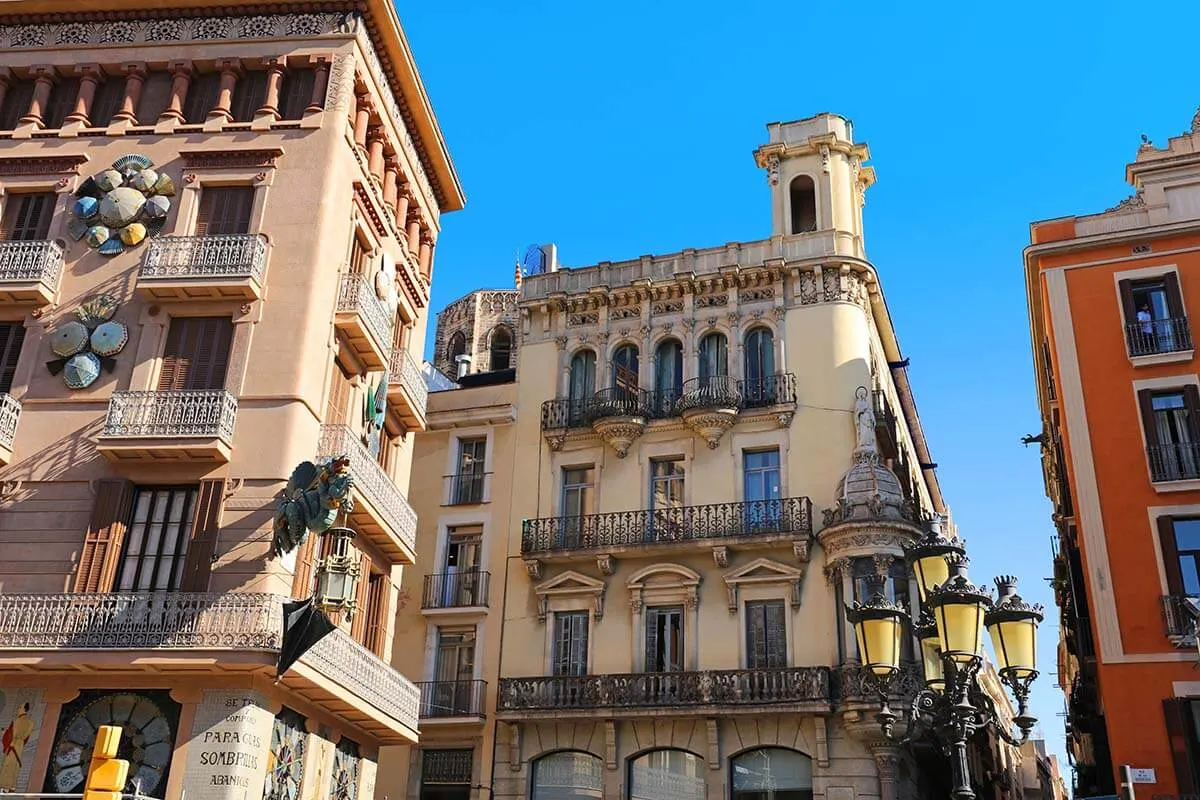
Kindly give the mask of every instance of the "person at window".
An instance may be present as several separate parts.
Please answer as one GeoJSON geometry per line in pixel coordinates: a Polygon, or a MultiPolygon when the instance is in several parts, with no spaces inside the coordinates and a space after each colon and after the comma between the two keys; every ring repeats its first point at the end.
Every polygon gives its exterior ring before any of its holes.
{"type": "Polygon", "coordinates": [[[1153,318],[1149,306],[1144,304],[1137,312],[1137,319],[1141,327],[1142,333],[1149,335],[1153,333],[1153,318]]]}

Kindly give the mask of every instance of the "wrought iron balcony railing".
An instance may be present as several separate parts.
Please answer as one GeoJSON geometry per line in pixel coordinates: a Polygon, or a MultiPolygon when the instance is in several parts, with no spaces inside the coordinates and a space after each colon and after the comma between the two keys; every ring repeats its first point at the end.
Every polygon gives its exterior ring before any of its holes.
{"type": "Polygon", "coordinates": [[[1171,595],[1162,597],[1165,628],[1166,635],[1173,640],[1194,642],[1197,631],[1196,619],[1190,609],[1189,599],[1200,607],[1200,595],[1171,595]]]}
{"type": "Polygon", "coordinates": [[[738,410],[760,408],[796,402],[795,377],[792,373],[780,373],[760,378],[740,380],[727,376],[691,379],[678,388],[652,390],[623,388],[604,389],[584,398],[561,398],[545,401],[542,406],[541,428],[547,430],[587,427],[598,419],[616,416],[636,416],[648,419],[664,419],[678,416],[685,411],[698,408],[724,407],[738,410]]]}
{"type": "Polygon", "coordinates": [[[267,250],[266,237],[256,234],[240,235],[192,236],[167,236],[151,239],[139,270],[139,280],[212,278],[223,279],[249,278],[263,283],[267,250]]]}
{"type": "Polygon", "coordinates": [[[492,473],[470,471],[444,476],[447,486],[446,505],[469,505],[483,503],[486,497],[486,490],[492,473]]]}
{"type": "Polygon", "coordinates": [[[484,607],[489,606],[490,572],[477,570],[464,570],[425,575],[422,602],[422,609],[440,609],[470,607],[484,607]]]}
{"type": "Polygon", "coordinates": [[[481,717],[485,716],[484,703],[486,692],[486,680],[460,680],[456,681],[433,681],[416,683],[421,693],[420,719],[436,719],[474,717],[481,717]]]}
{"type": "Polygon", "coordinates": [[[759,536],[777,534],[812,534],[811,502],[806,496],[774,500],[752,501],[583,515],[525,519],[522,532],[522,554],[563,549],[575,550],[634,545],[650,545],[686,541],[759,536]]]}
{"type": "Polygon", "coordinates": [[[393,352],[389,372],[389,383],[401,386],[407,393],[423,417],[427,407],[428,389],[418,364],[406,350],[397,348],[393,352]]]}
{"type": "Polygon", "coordinates": [[[0,241],[0,283],[41,283],[52,291],[57,289],[61,273],[63,260],[63,249],[57,242],[46,240],[28,240],[26,241],[0,241]]]}
{"type": "Polygon", "coordinates": [[[362,275],[344,274],[341,278],[337,303],[337,312],[355,313],[361,317],[367,330],[380,347],[388,347],[392,343],[393,321],[394,315],[379,298],[374,289],[362,275]]]}
{"type": "MultiPolygon", "coordinates": [[[[282,642],[282,597],[258,593],[113,592],[107,593],[0,594],[0,650],[148,650],[258,650],[277,654],[282,642]]],[[[417,726],[420,689],[340,629],[319,640],[300,659],[326,678],[415,730],[417,726]]]]}
{"type": "Polygon", "coordinates": [[[14,443],[18,421],[21,411],[21,404],[8,393],[0,394],[0,447],[11,450],[14,443]]]}
{"type": "Polygon", "coordinates": [[[1163,445],[1154,445],[1146,448],[1153,482],[1160,482],[1195,479],[1200,478],[1200,442],[1185,442],[1163,445]]]}
{"type": "Polygon", "coordinates": [[[100,436],[108,438],[177,438],[196,437],[217,438],[227,443],[232,443],[237,413],[237,400],[230,392],[222,391],[134,391],[114,392],[110,399],[105,425],[100,436]]]}
{"type": "Polygon", "coordinates": [[[1187,316],[1137,322],[1125,325],[1131,356],[1139,356],[1177,352],[1191,350],[1193,346],[1187,316]]]}
{"type": "Polygon", "coordinates": [[[584,710],[589,709],[761,705],[788,703],[830,703],[830,668],[817,666],[776,669],[760,669],[512,678],[501,679],[497,709],[503,712],[584,710]]]}
{"type": "Polygon", "coordinates": [[[349,468],[354,481],[355,489],[363,494],[388,527],[411,551],[415,551],[417,516],[403,493],[369,452],[351,428],[343,424],[322,424],[318,447],[318,457],[346,456],[349,460],[349,468]]]}

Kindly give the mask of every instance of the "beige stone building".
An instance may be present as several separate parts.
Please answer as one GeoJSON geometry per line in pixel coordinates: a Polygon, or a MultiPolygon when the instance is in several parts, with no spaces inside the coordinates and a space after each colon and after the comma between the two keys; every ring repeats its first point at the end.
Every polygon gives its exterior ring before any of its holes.
{"type": "Polygon", "coordinates": [[[419,366],[440,215],[463,207],[463,195],[394,9],[389,1],[227,4],[207,9],[172,0],[13,0],[0,9],[0,733],[4,735],[0,792],[79,792],[97,724],[121,724],[133,788],[156,798],[370,798],[380,749],[416,741],[421,693],[390,664],[402,568],[415,562],[417,518],[407,498],[415,433],[426,426],[426,393],[419,366]],[[349,551],[323,551],[316,536],[283,557],[272,554],[272,517],[288,476],[300,462],[343,455],[353,478],[353,512],[337,520],[357,532],[349,551]],[[276,681],[284,625],[281,600],[311,595],[315,576],[339,558],[357,572],[352,613],[276,681]]]}
{"type": "MultiPolygon", "coordinates": [[[[868,577],[882,572],[893,598],[915,604],[901,547],[931,525],[950,525],[876,270],[866,258],[860,207],[875,174],[845,118],[826,114],[768,127],[769,139],[754,154],[770,185],[771,238],[524,276],[517,300],[516,375],[486,371],[461,378],[461,388],[431,394],[427,432],[417,437],[412,486],[420,523],[417,566],[405,573],[394,663],[404,674],[423,675],[421,743],[384,761],[387,794],[432,800],[479,798],[686,800],[693,798],[847,799],[940,797],[946,769],[929,749],[904,750],[884,740],[874,717],[878,700],[860,681],[855,645],[842,606],[862,597],[868,577]]],[[[453,303],[439,322],[435,360],[451,376],[458,363],[485,364],[493,330],[509,318],[479,318],[486,291],[453,303]]],[[[1018,752],[994,742],[975,754],[975,774],[988,798],[1021,797],[1018,752]]],[[[914,668],[898,684],[909,693],[921,679],[914,668]]]]}

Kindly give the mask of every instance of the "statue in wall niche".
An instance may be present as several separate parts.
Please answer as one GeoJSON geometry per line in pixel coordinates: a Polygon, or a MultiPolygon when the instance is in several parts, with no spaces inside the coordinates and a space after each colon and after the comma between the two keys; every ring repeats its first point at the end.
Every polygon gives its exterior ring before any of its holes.
{"type": "Polygon", "coordinates": [[[354,505],[351,493],[353,482],[347,457],[339,456],[316,462],[304,461],[294,469],[276,509],[273,528],[273,548],[276,555],[285,555],[300,546],[310,533],[322,534],[335,524],[340,513],[351,513],[354,505]]]}
{"type": "Polygon", "coordinates": [[[859,386],[855,394],[855,409],[854,413],[857,433],[857,450],[866,451],[874,452],[877,447],[875,426],[876,422],[869,391],[864,387],[859,386]]]}

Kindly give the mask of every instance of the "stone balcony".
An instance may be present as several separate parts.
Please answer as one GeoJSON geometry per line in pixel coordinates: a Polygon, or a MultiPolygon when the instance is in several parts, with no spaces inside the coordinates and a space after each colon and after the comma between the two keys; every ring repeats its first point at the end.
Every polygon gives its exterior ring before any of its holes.
{"type": "Polygon", "coordinates": [[[98,440],[98,451],[115,463],[129,462],[188,461],[227,462],[231,455],[237,410],[237,399],[226,390],[213,391],[134,391],[114,392],[110,400],[106,420],[98,440]]]}
{"type": "MultiPolygon", "coordinates": [[[[282,598],[271,594],[227,593],[140,592],[83,594],[0,594],[0,675],[36,671],[42,675],[103,672],[107,674],[126,672],[134,675],[208,672],[260,674],[273,682],[283,634],[282,598]]],[[[415,743],[420,703],[420,689],[340,629],[319,640],[280,680],[283,685],[380,738],[383,744],[415,743]]]]}
{"type": "Polygon", "coordinates": [[[426,412],[428,392],[420,367],[407,350],[397,348],[393,353],[388,373],[388,400],[407,429],[422,431],[426,429],[426,412]]]}
{"type": "Polygon", "coordinates": [[[343,456],[349,458],[349,467],[354,483],[353,493],[354,509],[349,518],[350,527],[368,538],[394,563],[415,564],[417,516],[403,493],[361,442],[360,437],[348,426],[340,424],[326,424],[321,426],[321,431],[317,456],[321,458],[343,456]]]}
{"type": "Polygon", "coordinates": [[[335,325],[345,336],[354,353],[368,370],[381,370],[388,366],[392,356],[393,322],[396,310],[387,308],[367,279],[359,275],[343,274],[340,279],[335,318],[335,325]]]}
{"type": "Polygon", "coordinates": [[[775,669],[749,669],[569,676],[507,678],[500,680],[498,703],[499,718],[516,719],[587,717],[633,717],[671,715],[719,715],[752,714],[765,712],[828,713],[832,707],[830,668],[821,666],[775,669]]]}
{"type": "Polygon", "coordinates": [[[525,519],[522,530],[521,555],[528,562],[594,561],[598,556],[660,558],[669,553],[694,551],[706,547],[724,554],[725,549],[750,549],[791,544],[799,559],[807,561],[813,532],[811,502],[806,496],[774,500],[750,501],[615,512],[577,516],[565,516],[525,519]]]}
{"type": "Polygon", "coordinates": [[[14,303],[40,306],[53,303],[57,295],[62,270],[64,250],[56,241],[42,240],[0,242],[0,303],[14,303]]]}
{"type": "Polygon", "coordinates": [[[254,300],[262,298],[267,258],[267,239],[261,235],[220,235],[216,236],[167,236],[151,239],[138,273],[137,290],[149,300],[254,300]]]}
{"type": "Polygon", "coordinates": [[[22,405],[10,394],[0,394],[0,466],[4,466],[11,462],[14,443],[22,405]]]}

